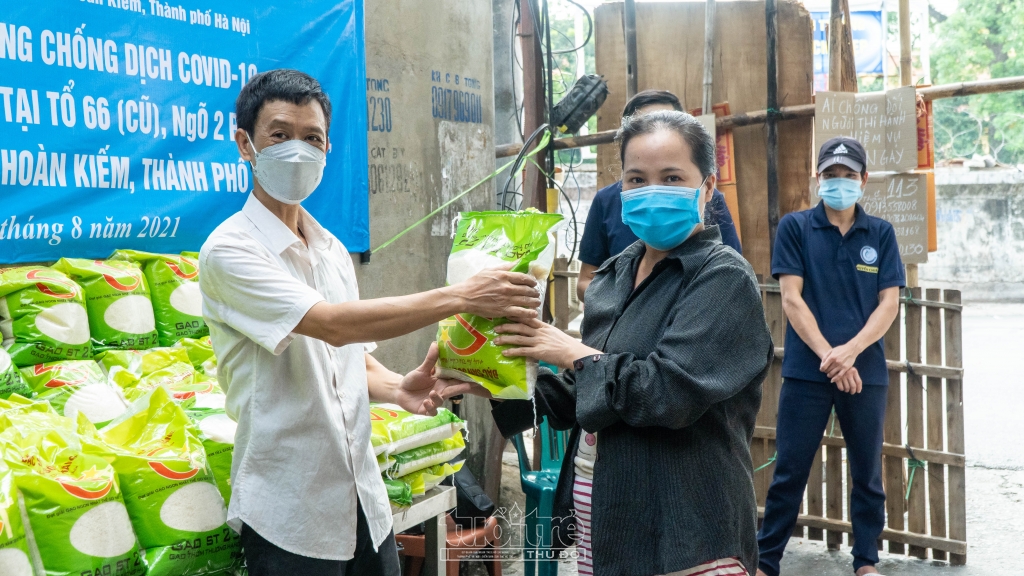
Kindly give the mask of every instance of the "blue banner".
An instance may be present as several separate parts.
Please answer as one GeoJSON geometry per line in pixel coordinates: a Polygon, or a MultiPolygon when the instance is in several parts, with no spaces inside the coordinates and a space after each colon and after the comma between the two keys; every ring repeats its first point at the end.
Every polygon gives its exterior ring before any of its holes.
{"type": "MultiPolygon", "coordinates": [[[[858,74],[882,74],[884,70],[883,61],[885,54],[885,36],[881,11],[857,11],[851,13],[852,35],[856,70],[858,74]]],[[[818,91],[827,90],[827,78],[829,67],[829,57],[827,31],[830,16],[828,12],[811,12],[814,25],[814,33],[813,38],[815,87],[818,91]]]]}
{"type": "Polygon", "coordinates": [[[243,84],[256,73],[276,68],[299,68],[321,81],[333,104],[330,145],[323,182],[304,206],[353,253],[369,249],[367,150],[367,111],[362,0],[290,0],[281,4],[235,0],[206,0],[186,6],[147,0],[6,0],[0,20],[0,264],[53,261],[62,256],[104,258],[120,247],[167,253],[198,250],[213,229],[242,206],[253,185],[250,167],[240,159],[233,137],[236,127],[234,102],[243,84]]]}

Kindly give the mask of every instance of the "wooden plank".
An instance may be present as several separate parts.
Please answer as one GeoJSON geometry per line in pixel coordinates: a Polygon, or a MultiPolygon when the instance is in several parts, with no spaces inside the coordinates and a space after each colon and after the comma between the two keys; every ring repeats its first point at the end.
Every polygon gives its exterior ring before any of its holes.
{"type": "MultiPolygon", "coordinates": [[[[927,468],[930,527],[930,535],[942,537],[947,536],[946,521],[946,494],[945,465],[930,461],[927,468]]],[[[943,379],[932,377],[926,379],[927,391],[927,445],[930,450],[945,450],[944,427],[943,379]]],[[[929,308],[926,313],[926,361],[930,364],[938,364],[942,362],[942,342],[943,338],[942,313],[939,308],[929,308]]],[[[929,300],[938,300],[941,296],[940,289],[928,289],[925,296],[929,300]]],[[[937,560],[947,560],[947,552],[933,548],[932,557],[937,560]]]]}
{"type": "MultiPolygon", "coordinates": [[[[906,387],[907,411],[907,443],[913,448],[925,447],[924,426],[924,394],[922,377],[916,373],[912,374],[908,373],[906,387]]],[[[914,474],[907,503],[908,521],[908,531],[916,533],[927,534],[925,470],[919,469],[914,474]]],[[[922,308],[914,303],[908,303],[905,308],[905,324],[906,328],[905,345],[907,360],[912,363],[920,363],[922,359],[922,308]]],[[[908,554],[921,559],[927,559],[927,549],[912,545],[908,550],[908,554]]],[[[921,288],[910,288],[914,300],[921,299],[921,288]]]]}
{"type": "MultiPolygon", "coordinates": [[[[808,483],[806,491],[807,495],[807,514],[813,516],[823,516],[823,466],[824,450],[819,447],[812,462],[808,483]]],[[[824,531],[818,528],[808,528],[808,539],[821,541],[824,537],[824,531]]]]}
{"type": "MultiPolygon", "coordinates": [[[[762,403],[757,419],[757,424],[775,429],[778,413],[778,403],[782,385],[781,360],[775,360],[769,370],[769,374],[762,386],[762,403]]],[[[783,344],[785,336],[786,322],[780,294],[766,294],[764,300],[766,321],[774,343],[783,344]]],[[[763,505],[776,467],[772,464],[759,472],[755,479],[755,490],[759,504],[763,505]]],[[[759,455],[755,457],[756,467],[767,461],[776,453],[776,444],[773,437],[762,439],[759,455]]]]}
{"type": "MultiPolygon", "coordinates": [[[[883,471],[883,482],[886,495],[887,527],[897,531],[903,531],[905,526],[904,517],[905,508],[903,496],[904,492],[903,457],[883,456],[885,464],[883,471]]],[[[885,443],[902,445],[902,416],[901,373],[890,369],[889,374],[888,399],[884,425],[883,438],[885,443]]],[[[901,335],[901,325],[898,317],[893,323],[884,338],[885,355],[888,360],[900,361],[901,335]]],[[[889,541],[889,553],[904,554],[906,549],[903,543],[896,541],[889,541]]]]}
{"type": "MultiPolygon", "coordinates": [[[[944,465],[963,466],[965,462],[964,455],[925,449],[915,449],[914,452],[918,459],[928,463],[936,463],[944,465]]],[[[906,448],[902,445],[883,443],[883,456],[890,456],[901,458],[907,455],[906,448]]],[[[759,426],[755,426],[754,438],[775,438],[775,429],[759,426]]],[[[831,438],[826,435],[822,440],[822,445],[829,446],[845,447],[845,442],[841,436],[831,438]]]]}
{"type": "MultiPolygon", "coordinates": [[[[687,111],[703,105],[704,2],[681,2],[677,3],[640,3],[636,5],[638,89],[660,88],[677,94],[687,111]]],[[[734,115],[764,109],[767,85],[765,5],[754,2],[730,2],[716,6],[716,44],[714,49],[713,102],[728,102],[734,115]]],[[[739,216],[743,223],[744,255],[758,273],[768,275],[770,268],[768,229],[766,138],[762,125],[734,128],[739,216]]],[[[780,2],[778,8],[778,91],[781,107],[811,104],[812,28],[809,13],[798,3],[780,2]]],[[[618,128],[626,96],[622,3],[602,4],[595,9],[596,70],[608,82],[610,94],[598,113],[598,129],[604,131],[618,128]]],[[[779,207],[782,214],[808,207],[809,176],[813,171],[811,153],[812,141],[810,117],[779,124],[779,148],[790,152],[779,156],[779,207]]],[[[619,152],[616,146],[599,146],[598,151],[598,186],[607,186],[620,178],[619,152]]]]}
{"type": "MultiPolygon", "coordinates": [[[[844,472],[842,447],[828,445],[825,450],[825,479],[826,501],[826,516],[837,521],[843,521],[843,504],[844,500],[843,479],[844,472]]],[[[827,532],[826,539],[828,550],[838,550],[842,543],[843,531],[831,529],[827,532]]],[[[833,438],[842,437],[842,432],[834,413],[828,426],[828,432],[833,438]]]]}
{"type": "MultiPolygon", "coordinates": [[[[947,379],[946,407],[948,446],[950,452],[963,454],[965,450],[964,431],[964,417],[962,380],[956,379],[947,379]]],[[[965,468],[961,466],[951,466],[948,473],[949,487],[949,538],[955,540],[966,540],[966,529],[965,468]]],[[[960,311],[945,310],[945,362],[947,366],[962,368],[962,320],[960,311]]],[[[961,293],[955,290],[944,290],[944,301],[961,305],[961,293]]],[[[950,563],[954,565],[965,565],[967,560],[966,550],[950,555],[950,563]]]]}
{"type": "MultiPolygon", "coordinates": [[[[879,536],[885,540],[929,548],[945,550],[957,554],[966,554],[967,542],[895,530],[886,527],[879,536]]],[[[834,519],[803,515],[797,518],[797,523],[810,527],[841,532],[852,533],[852,523],[843,521],[838,521],[834,519]]],[[[758,508],[758,516],[763,518],[763,508],[758,508]]]]}

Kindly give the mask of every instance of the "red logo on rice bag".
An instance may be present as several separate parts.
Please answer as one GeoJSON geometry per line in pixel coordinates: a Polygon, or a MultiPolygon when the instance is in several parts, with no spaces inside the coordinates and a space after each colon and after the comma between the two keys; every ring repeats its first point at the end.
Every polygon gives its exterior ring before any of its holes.
{"type": "Polygon", "coordinates": [[[74,299],[78,294],[78,286],[74,282],[43,269],[36,269],[28,272],[26,277],[31,280],[44,280],[48,283],[40,282],[36,283],[36,288],[41,292],[50,296],[62,299],[74,299]],[[67,288],[68,292],[64,293],[54,291],[47,283],[62,287],[67,288]]]}
{"type": "MultiPolygon", "coordinates": [[[[76,386],[85,382],[88,377],[86,374],[75,369],[64,368],[61,372],[61,378],[52,378],[43,385],[47,388],[58,388],[66,386],[76,386]]],[[[54,367],[43,364],[33,366],[33,372],[35,376],[40,376],[54,371],[54,367]]]]}
{"type": "Polygon", "coordinates": [[[141,270],[131,270],[133,269],[124,270],[107,265],[102,261],[97,260],[93,262],[97,267],[106,269],[117,273],[118,278],[111,274],[103,274],[103,278],[110,286],[119,291],[124,292],[131,292],[138,288],[142,280],[142,275],[141,270]],[[117,279],[126,277],[131,281],[126,284],[121,282],[117,279]]]}
{"type": "Polygon", "coordinates": [[[110,492],[114,480],[107,480],[105,484],[101,488],[94,490],[90,490],[58,479],[58,482],[67,493],[77,498],[84,500],[97,500],[103,498],[110,492]]]}
{"type": "Polygon", "coordinates": [[[168,479],[177,481],[190,479],[198,474],[199,470],[198,468],[190,468],[189,470],[182,472],[175,471],[171,469],[163,463],[150,461],[148,464],[152,470],[161,476],[168,479]]]}
{"type": "Polygon", "coordinates": [[[190,280],[196,278],[198,275],[198,264],[194,260],[180,256],[181,265],[176,264],[173,262],[166,262],[166,264],[171,271],[177,276],[185,280],[190,280]]]}
{"type": "Polygon", "coordinates": [[[468,356],[473,354],[480,350],[487,342],[487,338],[460,315],[456,315],[455,318],[459,323],[474,339],[472,343],[465,347],[460,348],[456,346],[449,340],[446,345],[456,354],[462,356],[468,356]]]}

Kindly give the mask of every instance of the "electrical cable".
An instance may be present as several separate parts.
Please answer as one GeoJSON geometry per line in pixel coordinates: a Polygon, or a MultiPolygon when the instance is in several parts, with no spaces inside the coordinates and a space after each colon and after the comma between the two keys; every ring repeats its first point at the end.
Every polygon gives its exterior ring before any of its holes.
{"type": "Polygon", "coordinates": [[[565,0],[580,9],[587,18],[588,26],[588,30],[586,38],[578,47],[568,50],[555,51],[554,54],[563,54],[571,52],[577,52],[585,47],[591,40],[593,33],[593,20],[587,9],[573,0],[565,0]]]}
{"type": "Polygon", "coordinates": [[[520,166],[530,150],[530,148],[534,141],[543,134],[548,134],[548,124],[544,123],[535,130],[524,142],[523,147],[512,164],[508,176],[502,189],[501,204],[503,208],[506,206],[506,196],[510,182],[513,180],[518,171],[520,166]]]}

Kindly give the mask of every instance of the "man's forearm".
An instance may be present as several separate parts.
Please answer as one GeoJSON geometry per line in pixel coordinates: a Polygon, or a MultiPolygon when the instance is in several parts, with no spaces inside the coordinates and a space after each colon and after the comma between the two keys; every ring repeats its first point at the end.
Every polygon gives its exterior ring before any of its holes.
{"type": "Polygon", "coordinates": [[[798,302],[794,299],[787,301],[784,307],[788,319],[799,337],[822,359],[832,347],[822,334],[812,313],[801,297],[798,302]]]}
{"type": "Polygon", "coordinates": [[[402,380],[402,376],[386,368],[370,354],[365,354],[368,393],[370,401],[375,402],[382,402],[393,403],[395,398],[396,393],[402,380]]]}

